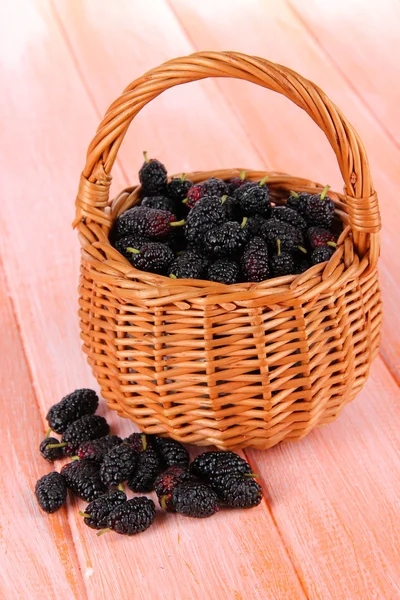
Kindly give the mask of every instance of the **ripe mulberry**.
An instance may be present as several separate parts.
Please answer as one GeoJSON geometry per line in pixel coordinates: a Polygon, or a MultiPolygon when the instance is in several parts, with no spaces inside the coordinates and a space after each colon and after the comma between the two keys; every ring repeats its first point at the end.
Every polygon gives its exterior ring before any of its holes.
{"type": "Polygon", "coordinates": [[[78,389],[63,398],[60,402],[52,406],[48,412],[46,417],[50,428],[57,433],[61,434],[67,429],[68,425],[85,415],[94,414],[98,406],[98,396],[93,390],[87,389],[78,389]]]}
{"type": "Polygon", "coordinates": [[[205,250],[216,257],[230,257],[240,252],[247,242],[249,238],[249,234],[245,226],[248,218],[244,218],[241,224],[237,222],[227,222],[215,228],[208,231],[204,238],[205,250]]]}
{"type": "Polygon", "coordinates": [[[210,484],[212,488],[217,494],[219,499],[227,506],[231,508],[250,508],[256,506],[261,502],[262,496],[262,487],[252,478],[241,474],[229,473],[222,476],[219,476],[212,480],[210,484]]]}
{"type": "Polygon", "coordinates": [[[334,216],[335,208],[333,201],[326,195],[329,187],[327,185],[320,194],[310,195],[306,202],[305,217],[310,225],[312,225],[328,229],[332,226],[334,216]]]}
{"type": "Polygon", "coordinates": [[[51,472],[38,480],[35,487],[35,494],[40,507],[44,511],[48,513],[54,513],[65,503],[67,496],[67,486],[64,478],[59,472],[51,472]]]}
{"type": "Polygon", "coordinates": [[[280,245],[280,241],[278,238],[277,243],[277,254],[272,256],[270,260],[270,263],[272,274],[275,277],[287,275],[294,274],[295,270],[295,262],[293,257],[291,253],[287,252],[281,252],[280,245]]]}
{"type": "Polygon", "coordinates": [[[239,265],[235,262],[231,260],[225,259],[219,259],[210,265],[207,271],[207,278],[208,280],[228,285],[237,283],[239,281],[240,271],[239,265]]]}
{"type": "Polygon", "coordinates": [[[251,473],[251,467],[246,461],[237,454],[230,451],[210,451],[198,455],[191,464],[190,467],[191,472],[196,476],[206,481],[210,481],[210,479],[226,474],[244,474],[251,473]]]}
{"type": "Polygon", "coordinates": [[[172,505],[176,511],[184,516],[199,518],[204,518],[212,516],[219,510],[219,506],[217,494],[209,487],[203,483],[195,482],[188,482],[177,485],[172,492],[172,505]]]}
{"type": "Polygon", "coordinates": [[[186,198],[188,193],[190,189],[193,185],[193,182],[185,178],[185,173],[179,178],[172,178],[167,187],[167,195],[171,198],[178,203],[182,203],[182,201],[186,198]]]}
{"type": "Polygon", "coordinates": [[[79,419],[70,424],[64,432],[62,436],[62,443],[65,444],[64,452],[66,456],[70,456],[74,454],[81,445],[87,441],[97,439],[109,434],[110,428],[104,417],[97,415],[84,415],[79,419]]]}
{"type": "Polygon", "coordinates": [[[132,446],[126,444],[122,444],[111,449],[104,458],[100,468],[100,477],[102,481],[107,487],[116,486],[131,477],[136,467],[138,454],[135,451],[132,446]]]}
{"type": "Polygon", "coordinates": [[[110,513],[118,506],[127,501],[127,495],[123,492],[118,490],[114,490],[92,501],[86,508],[84,512],[80,513],[84,518],[84,523],[90,528],[99,530],[107,527],[108,518],[110,513]]]}
{"type": "Polygon", "coordinates": [[[270,219],[264,223],[261,232],[261,236],[268,244],[272,249],[276,249],[277,241],[279,239],[281,243],[281,251],[293,251],[304,244],[304,240],[301,231],[297,229],[288,223],[274,219],[270,219]]]}
{"type": "Polygon", "coordinates": [[[303,232],[306,230],[308,226],[306,220],[295,210],[287,206],[278,206],[271,209],[271,218],[288,223],[297,229],[303,232]]]}
{"type": "Polygon", "coordinates": [[[324,262],[329,261],[329,260],[335,251],[335,246],[327,245],[325,246],[319,246],[312,252],[311,257],[311,264],[314,265],[324,262]]]}
{"type": "Polygon", "coordinates": [[[143,194],[151,196],[156,195],[165,191],[167,184],[167,171],[164,165],[156,159],[148,159],[146,152],[143,152],[145,160],[139,172],[139,179],[143,190],[143,194]]]}
{"type": "Polygon", "coordinates": [[[176,216],[177,208],[175,202],[170,198],[166,196],[147,196],[142,199],[141,204],[143,206],[154,209],[166,211],[176,216]]]}
{"type": "Polygon", "coordinates": [[[115,507],[109,515],[107,521],[108,528],[122,535],[133,535],[144,531],[151,526],[156,517],[156,512],[154,502],[146,497],[137,497],[115,507]]]}
{"type": "Polygon", "coordinates": [[[132,491],[144,493],[154,491],[154,483],[158,474],[160,473],[161,467],[159,459],[156,453],[152,448],[149,448],[137,455],[137,465],[133,475],[128,480],[128,486],[132,491]]]}
{"type": "Polygon", "coordinates": [[[84,459],[82,460],[77,460],[67,464],[62,468],[61,472],[69,489],[76,495],[86,501],[90,502],[106,493],[107,488],[100,479],[100,467],[97,462],[90,460],[84,459]]]}
{"type": "Polygon", "coordinates": [[[223,223],[226,219],[226,209],[221,198],[214,196],[207,196],[198,201],[188,214],[185,227],[185,234],[189,243],[193,243],[198,245],[202,245],[205,236],[208,231],[223,223]]]}
{"type": "Polygon", "coordinates": [[[184,468],[176,465],[169,468],[158,476],[154,483],[154,487],[161,507],[168,511],[174,511],[172,500],[172,490],[179,484],[188,481],[194,481],[194,477],[190,472],[188,468],[184,468]]]}
{"type": "Polygon", "coordinates": [[[148,436],[143,433],[134,432],[128,437],[124,439],[124,443],[129,445],[138,453],[143,451],[147,449],[148,445],[148,436]]]}
{"type": "Polygon", "coordinates": [[[169,269],[169,276],[175,278],[182,279],[180,278],[202,279],[205,273],[206,262],[203,256],[198,251],[192,250],[186,250],[174,260],[169,269]]]}
{"type": "Polygon", "coordinates": [[[162,466],[167,467],[177,466],[184,467],[188,467],[189,463],[189,454],[182,444],[175,440],[168,438],[153,436],[151,439],[151,443],[160,459],[162,466]]]}
{"type": "Polygon", "coordinates": [[[64,448],[59,442],[59,440],[53,437],[47,437],[41,442],[40,447],[40,453],[47,461],[52,462],[56,460],[61,459],[64,455],[64,448]],[[56,446],[51,448],[48,446],[56,446]]]}
{"type": "Polygon", "coordinates": [[[241,265],[243,273],[247,281],[252,282],[260,282],[266,280],[269,275],[268,250],[266,242],[261,237],[255,237],[246,245],[241,261],[241,265]]]}
{"type": "Polygon", "coordinates": [[[77,455],[80,459],[87,459],[94,460],[100,463],[103,459],[106,454],[113,448],[118,445],[122,443],[122,439],[115,435],[107,435],[100,438],[94,440],[90,440],[84,443],[78,448],[77,455]]]}
{"type": "Polygon", "coordinates": [[[140,250],[135,248],[127,248],[126,252],[130,254],[129,262],[136,268],[143,271],[165,275],[174,259],[174,253],[168,246],[159,242],[150,242],[144,244],[140,250]]]}
{"type": "Polygon", "coordinates": [[[334,234],[330,231],[326,229],[317,227],[310,227],[307,232],[308,241],[312,249],[322,246],[327,245],[328,242],[335,242],[336,238],[334,234]]]}
{"type": "Polygon", "coordinates": [[[210,178],[202,183],[202,192],[203,196],[217,196],[221,197],[228,194],[228,187],[226,183],[222,179],[216,178],[210,178]]]}

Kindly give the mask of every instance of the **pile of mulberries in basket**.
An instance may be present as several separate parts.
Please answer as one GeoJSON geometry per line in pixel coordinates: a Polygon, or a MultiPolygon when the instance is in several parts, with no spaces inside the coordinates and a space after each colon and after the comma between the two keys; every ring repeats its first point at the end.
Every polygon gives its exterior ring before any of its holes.
{"type": "Polygon", "coordinates": [[[327,195],[328,186],[319,194],[290,192],[284,206],[276,206],[272,203],[266,177],[259,182],[249,182],[242,170],[241,176],[225,181],[213,177],[195,185],[183,175],[168,181],[165,165],[155,159],[148,159],[144,152],[146,160],[138,173],[142,188],[141,203],[126,211],[118,217],[111,232],[110,240],[114,247],[137,269],[176,278],[202,279],[227,284],[242,282],[260,282],[273,277],[301,273],[314,265],[329,260],[335,250],[337,237],[332,230],[334,215],[334,203],[327,195]]]}
{"type": "Polygon", "coordinates": [[[66,503],[68,490],[78,497],[89,503],[80,514],[88,527],[99,530],[98,535],[111,530],[120,534],[131,535],[144,531],[155,521],[157,512],[153,500],[145,496],[135,496],[129,499],[123,484],[132,492],[142,493],[156,492],[161,509],[190,517],[204,518],[214,515],[221,506],[232,508],[249,508],[259,505],[262,497],[262,488],[255,480],[249,464],[237,454],[229,451],[213,451],[199,454],[190,465],[189,453],[183,445],[172,439],[135,433],[124,439],[110,433],[110,428],[105,418],[95,414],[98,406],[98,396],[93,390],[79,389],[66,396],[49,410],[47,417],[49,428],[46,438],[40,443],[40,451],[43,457],[50,462],[67,457],[72,457],[71,461],[63,466],[60,472],[54,471],[40,478],[36,484],[35,493],[40,507],[47,513],[54,513],[66,503]],[[61,440],[50,436],[51,430],[61,435],[61,440]]]}

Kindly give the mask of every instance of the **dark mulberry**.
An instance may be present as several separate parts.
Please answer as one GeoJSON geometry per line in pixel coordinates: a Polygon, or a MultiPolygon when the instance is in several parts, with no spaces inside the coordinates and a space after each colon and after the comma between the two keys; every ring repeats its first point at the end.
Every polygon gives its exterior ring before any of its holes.
{"type": "Polygon", "coordinates": [[[52,462],[56,460],[61,459],[64,455],[64,446],[60,445],[59,440],[53,437],[47,437],[41,442],[40,447],[40,453],[47,461],[52,462]],[[52,446],[54,445],[55,447],[49,449],[49,445],[52,446]]]}
{"type": "Polygon", "coordinates": [[[221,197],[228,194],[228,187],[226,183],[222,180],[218,178],[210,178],[202,183],[202,190],[203,196],[217,196],[221,197]]]}
{"type": "Polygon", "coordinates": [[[128,480],[128,486],[132,491],[144,493],[154,491],[154,483],[161,469],[160,461],[156,453],[152,448],[149,448],[137,455],[137,465],[134,473],[128,480]]]}
{"type": "Polygon", "coordinates": [[[305,217],[310,225],[312,225],[328,229],[331,227],[333,221],[335,209],[333,201],[326,195],[329,187],[327,185],[320,194],[310,195],[306,202],[305,217]]]}
{"type": "Polygon", "coordinates": [[[111,449],[104,458],[100,468],[100,476],[102,481],[107,487],[116,486],[131,477],[136,467],[138,455],[132,446],[125,444],[121,444],[111,449]]]}
{"type": "Polygon", "coordinates": [[[335,251],[335,247],[330,245],[324,246],[319,246],[312,252],[311,257],[311,264],[314,265],[324,262],[329,261],[329,260],[335,251]]]}
{"type": "Polygon", "coordinates": [[[167,195],[171,198],[178,203],[183,201],[187,196],[190,189],[193,185],[193,182],[185,178],[184,174],[179,178],[172,178],[167,187],[167,195]]]}
{"type": "Polygon", "coordinates": [[[205,275],[205,271],[207,263],[203,256],[198,251],[192,250],[186,250],[174,260],[169,269],[169,273],[170,277],[182,279],[181,278],[201,279],[205,275]]]}
{"type": "Polygon", "coordinates": [[[143,194],[151,196],[156,195],[165,191],[167,184],[167,171],[164,165],[156,159],[148,159],[146,152],[143,152],[145,160],[139,172],[139,179],[143,190],[143,194]]]}
{"type": "Polygon", "coordinates": [[[239,265],[235,262],[231,260],[225,259],[219,259],[210,265],[207,271],[207,279],[212,281],[229,285],[237,283],[239,281],[240,271],[239,265]]]}
{"type": "Polygon", "coordinates": [[[306,220],[295,210],[287,206],[278,206],[271,209],[271,218],[288,223],[297,229],[303,232],[306,230],[308,226],[306,220]]]}
{"type": "Polygon", "coordinates": [[[143,451],[148,448],[148,436],[143,433],[134,432],[128,437],[124,439],[124,443],[129,445],[138,453],[143,451]]]}
{"type": "Polygon", "coordinates": [[[210,484],[212,488],[217,494],[219,499],[226,505],[231,508],[250,508],[256,506],[261,502],[262,496],[262,488],[253,478],[244,476],[243,474],[229,473],[211,480],[210,484]]]}
{"type": "Polygon", "coordinates": [[[70,456],[74,454],[81,445],[87,441],[97,439],[109,434],[110,428],[105,418],[98,415],[84,415],[84,416],[70,424],[64,432],[62,436],[62,443],[65,444],[64,452],[66,456],[70,456]]]}
{"type": "Polygon", "coordinates": [[[249,464],[237,454],[230,451],[223,452],[211,451],[198,455],[190,465],[190,470],[194,475],[207,481],[218,476],[229,474],[246,474],[252,472],[249,464]]]}
{"type": "Polygon", "coordinates": [[[252,282],[260,282],[266,280],[269,275],[268,250],[266,242],[261,237],[255,237],[246,245],[241,261],[241,265],[243,273],[247,281],[252,282]]]}
{"type": "Polygon", "coordinates": [[[77,460],[67,464],[62,468],[61,472],[69,489],[76,495],[86,501],[90,502],[106,493],[107,488],[100,479],[100,467],[98,463],[92,460],[82,459],[84,460],[77,460]]]}
{"type": "Polygon", "coordinates": [[[189,463],[189,454],[182,444],[175,440],[168,438],[153,436],[151,439],[151,444],[156,451],[161,461],[162,466],[167,467],[175,466],[176,465],[182,467],[188,467],[189,463]]]}
{"type": "Polygon", "coordinates": [[[116,221],[113,228],[112,238],[116,240],[129,235],[138,236],[141,238],[148,238],[153,241],[163,241],[167,239],[171,227],[184,224],[180,222],[177,222],[175,216],[168,211],[155,209],[144,206],[134,206],[123,213],[116,221]]]}
{"type": "Polygon", "coordinates": [[[48,412],[46,417],[50,428],[57,433],[61,434],[67,429],[68,425],[85,415],[94,414],[98,406],[98,396],[93,390],[87,389],[78,389],[63,398],[60,402],[52,406],[48,412]]]}
{"type": "Polygon", "coordinates": [[[185,234],[189,243],[193,243],[199,245],[203,243],[204,237],[208,231],[223,223],[226,219],[226,209],[221,198],[214,196],[207,196],[198,201],[188,214],[185,227],[185,234]]]}
{"type": "Polygon", "coordinates": [[[199,518],[204,518],[212,516],[219,510],[219,506],[217,494],[209,487],[203,483],[195,482],[188,482],[177,485],[172,492],[172,505],[176,511],[184,516],[199,518]]]}
{"type": "Polygon", "coordinates": [[[136,268],[143,271],[165,275],[174,259],[174,253],[168,246],[159,242],[150,242],[144,244],[140,250],[135,248],[127,248],[127,253],[131,254],[129,259],[132,265],[136,268]]]}
{"type": "Polygon", "coordinates": [[[140,251],[144,245],[149,244],[149,239],[141,237],[137,235],[128,235],[116,241],[114,245],[115,249],[119,251],[125,258],[131,262],[133,255],[130,249],[134,248],[140,251]]]}
{"type": "Polygon", "coordinates": [[[202,184],[195,184],[188,190],[187,194],[187,198],[183,200],[183,203],[185,203],[187,207],[187,208],[192,209],[203,196],[203,189],[202,184]]]}
{"type": "MultiPolygon", "coordinates": [[[[239,201],[242,214],[249,216],[260,215],[264,217],[268,216],[270,212],[270,196],[268,187],[264,185],[262,186],[253,186],[246,190],[241,196],[239,201]]],[[[246,186],[243,186],[240,190],[246,186]]]]}
{"type": "Polygon", "coordinates": [[[281,251],[293,251],[304,244],[304,240],[301,231],[297,229],[288,223],[274,219],[270,219],[264,223],[261,232],[261,236],[268,244],[272,249],[276,249],[277,241],[279,239],[281,243],[281,251]]]}
{"type": "Polygon", "coordinates": [[[67,486],[64,478],[59,472],[52,472],[46,475],[45,475],[38,480],[35,487],[35,494],[40,507],[44,511],[48,513],[55,513],[66,502],[67,494],[67,486]]]}
{"type": "Polygon", "coordinates": [[[245,176],[245,172],[243,169],[240,173],[240,177],[233,177],[231,178],[226,182],[228,186],[228,194],[231,195],[235,192],[234,191],[247,183],[249,183],[249,181],[245,176]]]}
{"type": "Polygon", "coordinates": [[[286,206],[296,211],[304,218],[305,218],[306,207],[308,198],[310,197],[310,193],[303,193],[305,192],[298,193],[291,190],[290,195],[286,201],[286,206]]]}
{"type": "Polygon", "coordinates": [[[158,476],[155,481],[154,486],[160,505],[164,509],[168,511],[174,511],[172,500],[172,490],[179,484],[188,481],[194,481],[194,477],[190,472],[188,468],[184,468],[176,465],[169,468],[158,476]]]}
{"type": "Polygon", "coordinates": [[[154,209],[166,211],[176,216],[176,212],[177,208],[174,200],[166,196],[147,196],[142,199],[141,204],[143,206],[154,209]]]}
{"type": "Polygon", "coordinates": [[[84,523],[89,527],[93,529],[102,529],[107,527],[108,517],[111,512],[118,506],[127,501],[127,495],[123,492],[118,490],[114,490],[92,501],[86,508],[84,512],[80,513],[84,518],[84,523]]]}
{"type": "Polygon", "coordinates": [[[77,453],[77,456],[81,459],[87,459],[94,460],[100,463],[103,459],[106,454],[113,448],[118,445],[122,443],[122,439],[115,435],[106,435],[106,436],[93,440],[88,441],[79,446],[77,453]]]}
{"type": "Polygon", "coordinates": [[[277,254],[272,256],[270,260],[270,263],[272,274],[274,277],[287,275],[295,273],[295,261],[291,253],[287,252],[281,252],[280,245],[280,241],[278,238],[277,243],[277,254]]]}
{"type": "Polygon", "coordinates": [[[204,238],[204,245],[207,252],[217,257],[230,257],[240,252],[247,242],[249,238],[249,233],[245,227],[247,219],[245,217],[240,225],[238,222],[227,222],[207,232],[204,238]]]}
{"type": "Polygon", "coordinates": [[[328,242],[335,242],[336,238],[334,234],[330,231],[326,229],[317,227],[312,227],[308,229],[307,234],[308,241],[312,249],[322,246],[327,245],[328,242]]]}
{"type": "Polygon", "coordinates": [[[142,532],[151,526],[156,517],[156,512],[154,502],[146,497],[137,497],[115,507],[107,518],[107,527],[119,534],[128,535],[133,535],[142,532]]]}

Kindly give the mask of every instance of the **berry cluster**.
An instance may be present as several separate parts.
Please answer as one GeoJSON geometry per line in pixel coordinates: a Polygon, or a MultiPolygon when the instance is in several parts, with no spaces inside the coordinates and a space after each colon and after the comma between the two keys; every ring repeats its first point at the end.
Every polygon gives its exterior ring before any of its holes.
{"type": "Polygon", "coordinates": [[[86,525],[98,531],[98,535],[111,530],[121,534],[132,535],[144,531],[154,522],[156,515],[155,502],[144,496],[128,498],[121,484],[125,484],[132,492],[147,493],[155,490],[162,509],[197,518],[209,517],[219,510],[220,505],[236,508],[249,508],[261,503],[262,489],[255,480],[248,463],[232,452],[207,452],[200,455],[190,464],[189,454],[185,447],[175,440],[135,433],[124,439],[110,433],[110,429],[105,419],[94,414],[98,406],[98,397],[93,390],[81,389],[68,395],[50,409],[47,415],[49,427],[47,436],[40,445],[40,451],[45,460],[52,461],[74,454],[72,460],[64,465],[59,473],[55,471],[43,476],[36,484],[35,493],[40,507],[47,513],[54,513],[66,503],[68,488],[74,495],[90,503],[80,513],[86,525]],[[52,430],[61,435],[61,441],[49,435],[52,430]]]}
{"type": "Polygon", "coordinates": [[[266,177],[258,182],[248,181],[244,173],[227,181],[216,178],[210,178],[200,183],[194,184],[184,176],[168,180],[166,167],[156,159],[148,159],[145,152],[145,161],[139,173],[142,190],[141,204],[125,211],[116,221],[110,237],[114,247],[137,269],[176,278],[190,278],[208,280],[226,284],[242,282],[260,282],[273,277],[302,273],[313,265],[329,260],[336,248],[336,237],[331,231],[334,215],[334,203],[327,195],[328,186],[319,194],[291,192],[284,206],[275,206],[271,201],[266,177]]]}

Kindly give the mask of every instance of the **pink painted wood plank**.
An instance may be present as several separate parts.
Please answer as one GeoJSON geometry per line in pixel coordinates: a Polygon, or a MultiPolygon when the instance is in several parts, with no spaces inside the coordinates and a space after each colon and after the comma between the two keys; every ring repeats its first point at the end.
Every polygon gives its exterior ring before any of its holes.
{"type": "Polygon", "coordinates": [[[268,484],[269,500],[274,516],[309,598],[335,600],[340,598],[393,599],[400,597],[400,567],[399,560],[400,534],[398,526],[400,515],[399,493],[400,489],[400,394],[399,389],[381,360],[376,360],[372,368],[369,382],[358,398],[347,407],[338,421],[312,433],[301,442],[275,447],[265,454],[255,451],[246,452],[268,484]]]}
{"type": "MultiPolygon", "coordinates": [[[[342,64],[340,72],[315,42],[291,8],[284,2],[268,2],[268,9],[262,0],[232,0],[228,3],[216,3],[212,0],[205,0],[200,3],[193,0],[171,0],[171,4],[194,47],[199,50],[204,48],[218,50],[231,49],[261,56],[288,66],[317,83],[342,110],[361,135],[368,151],[374,183],[379,194],[383,224],[380,269],[385,305],[382,339],[382,354],[391,371],[400,383],[400,316],[397,307],[400,302],[398,275],[400,271],[400,241],[397,231],[400,218],[400,204],[397,191],[400,185],[400,173],[398,167],[400,156],[399,149],[385,133],[370,110],[363,105],[347,80],[358,81],[358,71],[348,59],[349,54],[339,45],[335,50],[336,60],[342,64]],[[346,71],[347,79],[341,74],[346,71]]],[[[275,169],[329,183],[340,192],[343,186],[334,156],[324,136],[303,112],[283,98],[250,84],[228,80],[217,80],[217,84],[240,121],[246,126],[251,141],[269,165],[275,169]]],[[[368,29],[371,45],[381,47],[384,42],[371,25],[368,29]]],[[[371,73],[382,69],[378,54],[375,63],[365,63],[364,71],[369,68],[371,73]]],[[[385,69],[387,84],[397,89],[389,70],[385,69]]],[[[359,25],[352,35],[357,46],[359,25]]]]}
{"type": "MultiPolygon", "coordinates": [[[[1,180],[3,204],[0,216],[1,244],[12,295],[43,416],[48,406],[74,387],[93,384],[80,349],[76,323],[78,262],[76,236],[70,232],[73,199],[80,169],[83,165],[83,150],[97,124],[94,108],[77,73],[68,47],[61,38],[47,4],[22,1],[7,7],[6,18],[0,19],[2,55],[2,78],[7,84],[2,98],[1,117],[8,152],[2,156],[1,170],[8,175],[1,180]],[[10,127],[14,114],[18,114],[18,127],[10,127]]],[[[68,514],[81,568],[84,573],[89,598],[116,597],[123,599],[157,597],[161,589],[168,597],[181,598],[193,597],[240,598],[305,598],[304,593],[265,504],[248,514],[222,512],[212,521],[183,521],[175,517],[160,517],[160,524],[134,540],[111,535],[96,538],[93,532],[84,526],[76,511],[85,505],[74,503],[68,514]]],[[[164,148],[170,147],[164,131],[148,128],[146,140],[153,149],[161,139],[164,148]]],[[[155,35],[163,31],[163,22],[154,23],[151,8],[143,8],[143,18],[155,35]]],[[[216,109],[203,91],[215,128],[223,121],[223,107],[216,109]]],[[[188,122],[197,91],[193,90],[181,112],[181,119],[188,122]]],[[[232,120],[233,133],[229,134],[229,124],[222,126],[219,135],[231,144],[239,137],[232,120]]],[[[194,146],[190,160],[209,160],[207,148],[194,146]]],[[[108,15],[92,14],[92,24],[107,30],[108,15]]],[[[113,416],[110,421],[118,424],[118,433],[132,431],[133,426],[113,416]]],[[[96,67],[97,79],[104,71],[104,63],[100,55],[96,67]]],[[[143,45],[136,44],[138,54],[149,52],[143,45]]],[[[136,33],[140,35],[143,25],[138,19],[136,33]]],[[[116,39],[125,20],[122,16],[116,39]]],[[[209,136],[215,141],[218,134],[214,131],[209,136]]],[[[122,180],[117,171],[116,178],[121,187],[122,180]]],[[[105,105],[114,98],[103,100],[105,105]]]]}
{"type": "Polygon", "coordinates": [[[44,436],[43,422],[39,412],[15,317],[4,274],[3,267],[0,261],[0,360],[0,402],[2,409],[0,424],[0,439],[2,451],[2,461],[0,473],[0,597],[4,600],[21,600],[41,598],[60,598],[82,600],[87,597],[75,550],[74,543],[68,523],[66,508],[51,516],[44,514],[37,504],[33,492],[36,480],[50,470],[50,466],[39,454],[38,447],[44,436]]]}
{"type": "Polygon", "coordinates": [[[398,108],[400,103],[400,87],[397,76],[399,71],[398,55],[400,50],[399,32],[400,28],[400,4],[393,0],[381,0],[379,4],[371,2],[361,4],[356,0],[335,2],[331,4],[311,0],[307,2],[299,0],[289,0],[289,4],[295,12],[312,38],[314,38],[338,70],[342,72],[348,84],[372,113],[376,115],[382,127],[395,144],[400,148],[400,121],[398,108]]]}

